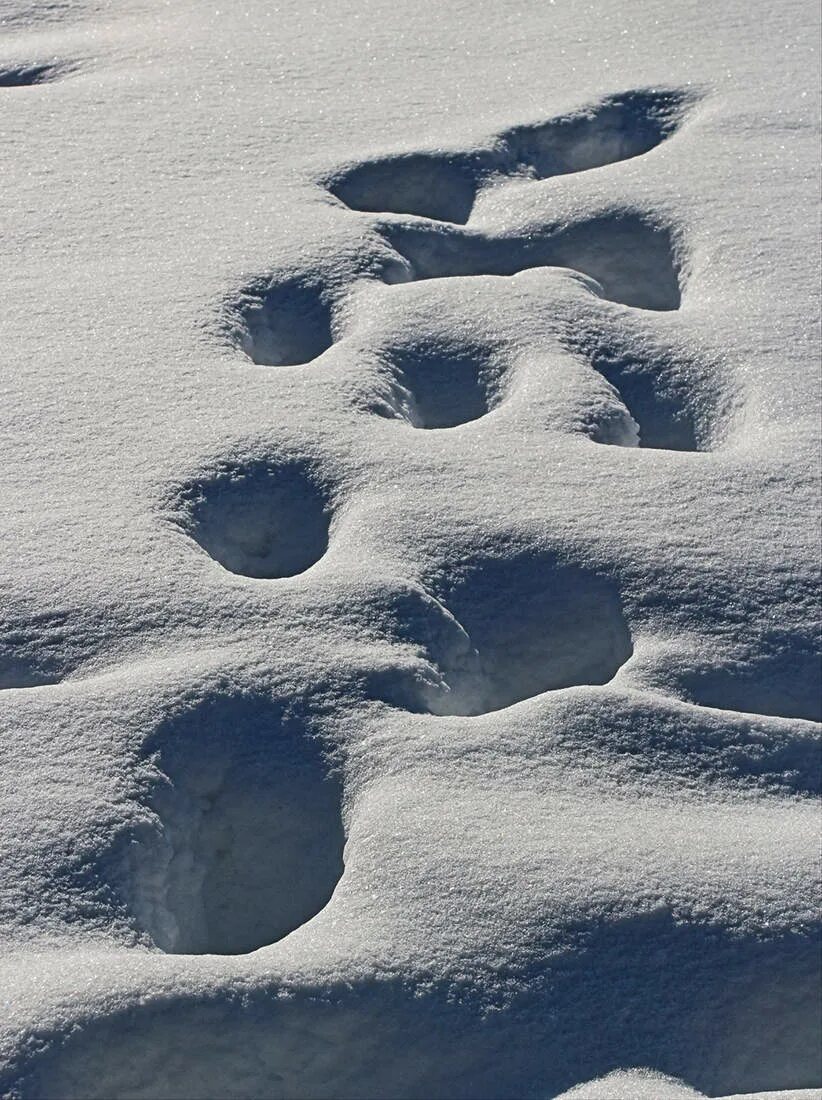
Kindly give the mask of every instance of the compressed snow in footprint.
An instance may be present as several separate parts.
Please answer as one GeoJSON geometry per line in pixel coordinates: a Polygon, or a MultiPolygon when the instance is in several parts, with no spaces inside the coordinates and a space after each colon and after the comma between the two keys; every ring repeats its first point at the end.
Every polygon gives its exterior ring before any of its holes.
{"type": "Polygon", "coordinates": [[[0,658],[2,745],[0,1095],[11,1100],[583,1100],[820,1097],[820,868],[819,419],[817,259],[806,243],[818,222],[819,7],[806,1],[703,4],[349,0],[327,5],[0,0],[3,418],[0,658]]]}

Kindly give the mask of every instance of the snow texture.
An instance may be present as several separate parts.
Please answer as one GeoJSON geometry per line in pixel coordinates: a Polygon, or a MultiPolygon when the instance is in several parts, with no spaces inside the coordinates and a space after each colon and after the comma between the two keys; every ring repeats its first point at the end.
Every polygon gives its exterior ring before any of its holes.
{"type": "MultiPolygon", "coordinates": [[[[576,1086],[555,1099],[558,1100],[645,1100],[700,1100],[705,1094],[694,1090],[682,1082],[669,1076],[642,1069],[632,1071],[616,1070],[599,1079],[576,1086]]],[[[819,1090],[803,1089],[741,1095],[723,1098],[725,1100],[818,1100],[819,1090]]]]}
{"type": "Polygon", "coordinates": [[[3,419],[0,657],[2,734],[0,1095],[7,1100],[584,1100],[820,1098],[820,461],[818,200],[819,10],[811,2],[625,3],[346,0],[318,5],[144,0],[0,0],[3,419]]]}

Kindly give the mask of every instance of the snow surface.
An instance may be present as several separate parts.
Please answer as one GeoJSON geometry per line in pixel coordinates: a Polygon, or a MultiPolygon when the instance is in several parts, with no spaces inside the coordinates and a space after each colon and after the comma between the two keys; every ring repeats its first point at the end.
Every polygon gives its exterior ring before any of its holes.
{"type": "Polygon", "coordinates": [[[3,424],[0,663],[3,756],[0,1095],[10,1098],[462,1098],[820,1096],[820,1048],[819,269],[818,265],[819,15],[816,3],[491,0],[193,3],[188,0],[0,0],[3,424]]]}
{"type": "MultiPolygon", "coordinates": [[[[706,1095],[697,1091],[672,1077],[643,1069],[630,1071],[616,1070],[602,1078],[576,1086],[561,1095],[556,1100],[634,1100],[699,1100],[706,1095]]],[[[723,1098],[726,1100],[818,1100],[821,1091],[812,1089],[784,1090],[745,1094],[723,1098]]]]}

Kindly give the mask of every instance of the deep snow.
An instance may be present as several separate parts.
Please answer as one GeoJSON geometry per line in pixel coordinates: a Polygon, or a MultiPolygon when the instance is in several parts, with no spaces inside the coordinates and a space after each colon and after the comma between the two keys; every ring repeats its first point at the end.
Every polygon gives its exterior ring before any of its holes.
{"type": "Polygon", "coordinates": [[[3,737],[1,1094],[15,1100],[42,1098],[577,1098],[820,1095],[820,1047],[819,267],[818,263],[819,15],[815,3],[624,3],[349,0],[324,5],[0,0],[2,477],[0,676],[3,737]]]}

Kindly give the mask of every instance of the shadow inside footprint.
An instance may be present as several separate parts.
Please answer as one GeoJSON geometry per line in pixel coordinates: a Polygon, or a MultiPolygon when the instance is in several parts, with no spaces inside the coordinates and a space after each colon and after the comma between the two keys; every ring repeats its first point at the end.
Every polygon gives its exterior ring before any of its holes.
{"type": "Polygon", "coordinates": [[[288,366],[305,364],[316,358],[329,348],[333,341],[331,326],[332,314],[330,302],[322,287],[309,279],[297,276],[250,284],[230,309],[235,318],[235,341],[255,364],[269,366],[288,366]]]}
{"type": "Polygon", "coordinates": [[[678,309],[682,300],[670,231],[628,211],[617,211],[584,221],[551,229],[543,233],[497,237],[476,231],[411,223],[383,223],[381,234],[410,263],[415,279],[486,275],[510,276],[535,267],[565,267],[589,276],[601,285],[605,298],[640,309],[664,311],[678,309]]]}
{"type": "Polygon", "coordinates": [[[428,709],[437,714],[475,715],[497,710],[541,693],[577,685],[605,684],[633,654],[632,640],[614,583],[586,569],[561,563],[550,555],[520,553],[505,558],[480,558],[467,562],[434,584],[435,593],[467,635],[471,649],[440,654],[439,662],[451,692],[431,698],[428,709]]]}
{"type": "Polygon", "coordinates": [[[0,627],[0,690],[37,687],[60,683],[77,661],[76,652],[72,654],[72,643],[77,641],[80,633],[69,614],[55,609],[48,612],[28,615],[12,606],[8,599],[0,627]]]}
{"type": "Polygon", "coordinates": [[[270,579],[294,576],[307,570],[323,556],[328,546],[331,511],[327,496],[307,465],[296,460],[275,465],[261,463],[225,467],[212,476],[188,485],[181,495],[183,514],[180,524],[207,553],[229,571],[249,577],[270,579]]]}
{"type": "Polygon", "coordinates": [[[315,916],[326,904],[342,874],[344,837],[341,813],[341,790],[318,744],[298,720],[285,720],[282,709],[265,696],[213,696],[164,721],[145,748],[155,760],[157,777],[147,801],[156,818],[156,828],[137,845],[132,845],[126,888],[132,913],[160,949],[175,953],[239,954],[277,941],[315,916]]]}
{"type": "Polygon", "coordinates": [[[507,132],[502,138],[514,161],[526,167],[539,179],[585,171],[633,158],[649,152],[674,132],[680,120],[686,97],[677,90],[660,91],[643,89],[614,95],[587,109],[540,124],[517,127],[507,132]]]}
{"type": "Polygon", "coordinates": [[[737,712],[822,722],[822,655],[818,636],[793,634],[788,631],[773,630],[758,642],[759,652],[748,660],[722,664],[714,663],[681,674],[677,677],[679,689],[697,705],[737,712]]]}
{"type": "Polygon", "coordinates": [[[441,340],[432,339],[411,347],[390,349],[381,356],[388,363],[394,379],[394,410],[416,428],[427,429],[451,428],[477,419],[487,414],[497,400],[500,383],[500,371],[495,369],[489,354],[481,349],[449,344],[441,340]]]}
{"type": "Polygon", "coordinates": [[[407,214],[461,224],[467,222],[473,205],[476,188],[475,170],[470,155],[466,157],[419,153],[411,153],[377,159],[359,164],[333,177],[325,186],[351,210],[407,214]]]}
{"type": "Polygon", "coordinates": [[[634,90],[610,96],[592,106],[546,122],[515,127],[492,138],[487,148],[472,151],[395,154],[362,162],[343,169],[324,181],[326,188],[350,209],[367,212],[404,214],[463,225],[468,222],[478,189],[489,180],[527,176],[538,179],[590,170],[645,154],[673,133],[680,122],[688,97],[678,90],[634,90]]]}
{"type": "Polygon", "coordinates": [[[704,433],[698,432],[695,417],[689,403],[690,393],[663,376],[659,366],[640,354],[603,347],[591,356],[590,364],[614,386],[639,429],[639,447],[685,451],[709,450],[709,440],[703,438],[704,433]]]}
{"type": "Polygon", "coordinates": [[[57,80],[67,72],[68,66],[63,66],[52,64],[30,64],[0,69],[0,88],[12,88],[25,87],[47,83],[57,80]]]}

